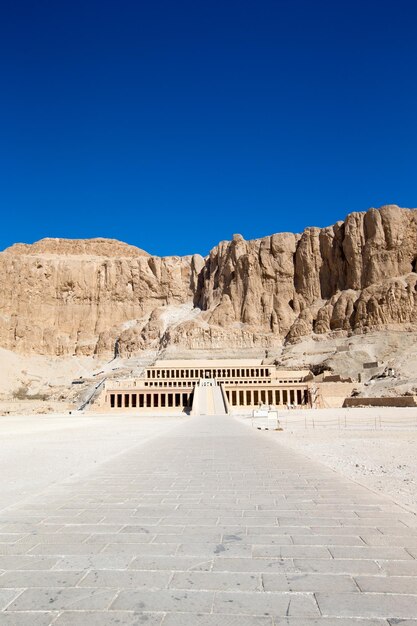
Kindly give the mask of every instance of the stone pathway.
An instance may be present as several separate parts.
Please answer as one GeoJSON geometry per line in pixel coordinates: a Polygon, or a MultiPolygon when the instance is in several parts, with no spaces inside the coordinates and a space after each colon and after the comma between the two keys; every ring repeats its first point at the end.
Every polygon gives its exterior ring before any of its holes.
{"type": "Polygon", "coordinates": [[[106,626],[112,624],[158,626],[383,626],[417,626],[417,518],[402,508],[294,452],[278,445],[269,434],[258,431],[232,418],[208,416],[187,420],[175,429],[104,464],[93,473],[49,489],[26,503],[0,512],[0,626],[106,626]]]}

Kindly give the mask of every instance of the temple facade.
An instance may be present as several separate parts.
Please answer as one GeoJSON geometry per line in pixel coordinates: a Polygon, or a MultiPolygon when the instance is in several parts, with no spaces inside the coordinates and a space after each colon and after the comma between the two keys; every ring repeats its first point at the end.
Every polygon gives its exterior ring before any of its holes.
{"type": "Polygon", "coordinates": [[[140,413],[193,413],[199,388],[210,381],[210,386],[218,388],[224,400],[225,412],[243,412],[264,405],[280,407],[311,407],[310,382],[312,378],[309,370],[284,370],[256,359],[244,360],[234,359],[232,360],[183,360],[159,361],[144,369],[142,376],[135,378],[106,381],[103,392],[96,408],[107,411],[134,411],[140,413]]]}

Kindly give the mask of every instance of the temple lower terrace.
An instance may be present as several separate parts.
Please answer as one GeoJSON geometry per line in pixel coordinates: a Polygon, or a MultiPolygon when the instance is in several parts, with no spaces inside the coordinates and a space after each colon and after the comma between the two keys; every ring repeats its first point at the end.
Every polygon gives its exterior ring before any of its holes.
{"type": "Polygon", "coordinates": [[[311,407],[314,400],[314,390],[311,384],[312,376],[309,370],[283,370],[273,365],[262,364],[262,360],[252,360],[184,361],[175,360],[159,361],[145,369],[141,377],[119,380],[106,380],[104,390],[96,406],[97,410],[123,411],[130,410],[147,414],[158,412],[165,414],[182,412],[193,414],[228,414],[234,411],[243,412],[264,405],[280,407],[311,407]]]}

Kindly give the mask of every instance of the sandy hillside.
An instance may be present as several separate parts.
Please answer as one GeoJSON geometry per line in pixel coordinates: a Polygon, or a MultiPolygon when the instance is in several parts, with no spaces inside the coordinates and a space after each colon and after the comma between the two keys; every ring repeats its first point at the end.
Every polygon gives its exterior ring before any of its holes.
{"type": "Polygon", "coordinates": [[[417,394],[417,333],[412,331],[398,330],[385,330],[352,335],[348,337],[340,333],[304,338],[295,343],[285,345],[276,358],[278,364],[286,368],[302,366],[308,367],[322,365],[328,368],[330,373],[334,372],[344,377],[350,377],[356,381],[361,378],[363,385],[357,385],[361,395],[374,397],[413,394],[417,394]],[[364,364],[378,361],[378,366],[371,369],[364,368],[364,364]],[[385,375],[391,367],[394,372],[385,375]]]}

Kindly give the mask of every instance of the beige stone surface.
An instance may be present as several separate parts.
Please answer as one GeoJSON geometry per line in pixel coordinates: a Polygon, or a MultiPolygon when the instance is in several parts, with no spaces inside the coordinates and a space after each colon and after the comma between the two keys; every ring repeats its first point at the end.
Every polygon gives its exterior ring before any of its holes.
{"type": "Polygon", "coordinates": [[[112,355],[115,350],[125,357],[147,350],[175,352],[198,350],[252,352],[265,356],[265,350],[278,352],[284,341],[385,329],[417,330],[417,211],[393,205],[348,215],[346,219],[326,228],[308,228],[301,234],[281,233],[248,242],[238,235],[215,246],[206,259],[198,255],[183,257],[153,257],[136,247],[113,240],[95,239],[81,241],[46,239],[32,245],[18,244],[0,253],[0,347],[26,354],[63,355],[112,355]]]}
{"type": "Polygon", "coordinates": [[[272,439],[272,432],[260,432],[230,417],[206,416],[173,422],[132,420],[128,426],[116,417],[98,421],[36,419],[26,437],[13,434],[14,430],[26,430],[30,419],[11,420],[4,433],[11,452],[7,459],[0,458],[0,468],[20,479],[18,487],[2,476],[14,504],[0,511],[0,623],[9,625],[80,626],[130,625],[169,626],[388,626],[411,624],[417,610],[417,518],[404,508],[272,439]],[[30,476],[27,460],[31,442],[35,450],[30,476]],[[60,440],[59,452],[47,441],[60,440]],[[30,492],[22,496],[22,486],[30,492]]]}
{"type": "Polygon", "coordinates": [[[192,300],[190,258],[171,257],[167,258],[151,257],[139,249],[115,241],[97,240],[71,242],[67,240],[44,240],[31,246],[16,245],[0,254],[0,328],[0,346],[27,354],[66,355],[89,355],[114,352],[116,339],[128,351],[131,344],[137,351],[156,336],[159,340],[161,327],[158,315],[152,312],[163,304],[181,304],[192,300]]]}
{"type": "Polygon", "coordinates": [[[335,330],[356,331],[389,325],[416,324],[416,307],[417,211],[386,205],[379,210],[371,209],[365,213],[351,213],[345,220],[327,228],[308,228],[300,235],[284,233],[248,242],[237,236],[230,242],[223,242],[212,250],[206,263],[197,300],[202,309],[214,310],[209,320],[218,321],[217,309],[221,311],[221,318],[232,319],[231,303],[236,321],[258,329],[292,339],[313,333],[320,334],[335,330]]]}

